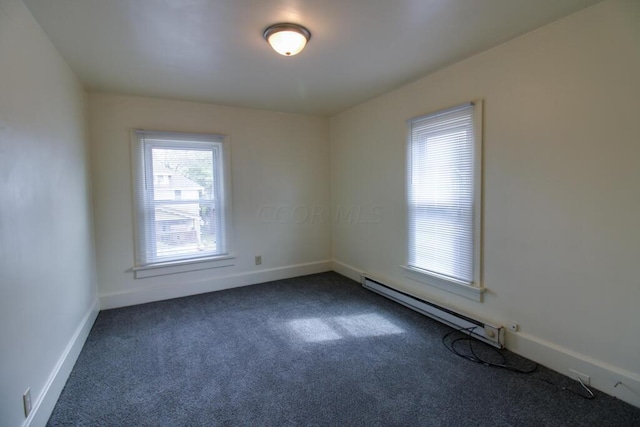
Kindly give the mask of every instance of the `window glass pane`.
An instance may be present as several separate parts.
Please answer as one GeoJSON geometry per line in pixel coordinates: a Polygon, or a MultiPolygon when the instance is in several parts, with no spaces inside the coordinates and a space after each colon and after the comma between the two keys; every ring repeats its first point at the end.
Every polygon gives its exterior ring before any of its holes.
{"type": "Polygon", "coordinates": [[[136,156],[136,175],[137,237],[136,266],[143,266],[172,261],[197,259],[228,254],[229,246],[225,230],[230,220],[226,218],[231,205],[225,190],[224,158],[223,151],[225,144],[224,137],[216,135],[180,134],[138,131],[138,148],[136,156]]]}
{"type": "Polygon", "coordinates": [[[155,247],[149,248],[156,258],[181,258],[187,256],[198,256],[216,253],[215,210],[212,202],[215,198],[213,181],[214,177],[213,150],[176,149],[172,148],[151,148],[153,175],[154,220],[153,231],[155,235],[155,247]]]}
{"type": "Polygon", "coordinates": [[[154,200],[175,200],[176,194],[180,194],[181,200],[198,200],[202,198],[209,199],[214,198],[213,183],[213,150],[191,150],[160,148],[153,148],[152,153],[154,192],[154,200]]]}
{"type": "Polygon", "coordinates": [[[408,192],[409,255],[408,264],[413,267],[472,284],[474,280],[475,198],[474,165],[473,105],[468,105],[411,120],[409,177],[408,192]]]}

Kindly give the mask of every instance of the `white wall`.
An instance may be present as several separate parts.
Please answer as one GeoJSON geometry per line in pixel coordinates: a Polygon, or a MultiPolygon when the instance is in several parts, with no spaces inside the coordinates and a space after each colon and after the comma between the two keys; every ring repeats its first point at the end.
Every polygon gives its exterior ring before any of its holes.
{"type": "Polygon", "coordinates": [[[336,269],[355,278],[360,270],[385,280],[413,294],[435,300],[496,323],[519,322],[522,332],[509,336],[509,347],[567,374],[569,367],[591,374],[594,386],[640,406],[640,281],[637,268],[640,260],[640,106],[640,1],[607,1],[346,111],[331,119],[331,185],[333,210],[372,212],[377,206],[382,220],[366,221],[343,218],[333,225],[333,249],[336,269]],[[406,243],[404,196],[406,119],[476,98],[485,99],[485,128],[484,283],[488,291],[482,304],[414,282],[404,276],[399,266],[405,263],[406,243]]]}
{"type": "Polygon", "coordinates": [[[84,92],[80,84],[21,2],[14,0],[0,0],[0,362],[0,426],[19,426],[26,422],[44,426],[97,313],[97,304],[90,204],[87,149],[85,145],[84,92]],[[35,410],[26,421],[22,406],[22,394],[30,386],[35,410]]]}
{"type": "Polygon", "coordinates": [[[328,118],[290,114],[160,99],[92,93],[89,97],[90,136],[91,144],[98,283],[102,309],[180,296],[322,271],[331,270],[328,118]],[[233,239],[237,258],[234,266],[136,280],[130,270],[134,263],[133,222],[130,147],[130,131],[137,128],[152,130],[225,134],[230,136],[233,216],[233,239]],[[255,267],[253,258],[262,254],[263,265],[255,267]]]}

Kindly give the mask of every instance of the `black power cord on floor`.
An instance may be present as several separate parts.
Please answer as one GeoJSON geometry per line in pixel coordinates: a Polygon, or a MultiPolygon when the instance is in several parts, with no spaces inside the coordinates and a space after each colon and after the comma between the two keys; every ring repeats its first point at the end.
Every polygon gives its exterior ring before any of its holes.
{"type": "MultiPolygon", "coordinates": [[[[532,374],[537,371],[539,364],[533,362],[533,366],[528,369],[521,369],[515,366],[508,364],[504,355],[501,350],[483,343],[484,348],[494,351],[501,359],[500,363],[491,362],[479,356],[473,346],[473,342],[480,342],[472,337],[473,332],[478,326],[453,330],[444,335],[442,339],[443,345],[451,352],[459,357],[472,362],[477,363],[490,367],[504,369],[513,372],[523,374],[532,374]],[[465,342],[468,344],[469,354],[463,353],[455,346],[465,342]],[[465,331],[469,334],[461,337],[456,338],[447,343],[447,339],[454,333],[464,333],[465,331]]],[[[586,395],[556,384],[543,378],[531,377],[533,379],[541,381],[557,387],[586,399],[590,400],[595,397],[594,393],[585,385],[581,379],[578,380],[581,386],[587,393],[586,395]]]]}

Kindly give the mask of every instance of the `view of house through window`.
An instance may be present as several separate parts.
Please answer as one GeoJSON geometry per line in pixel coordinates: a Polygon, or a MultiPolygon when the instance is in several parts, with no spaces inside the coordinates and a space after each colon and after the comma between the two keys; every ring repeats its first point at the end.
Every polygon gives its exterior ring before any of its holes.
{"type": "Polygon", "coordinates": [[[214,252],[216,248],[215,229],[213,178],[213,151],[187,150],[153,148],[152,153],[152,164],[154,180],[158,182],[154,187],[155,250],[157,257],[165,257],[183,254],[197,254],[201,251],[214,252]]]}
{"type": "Polygon", "coordinates": [[[139,133],[140,151],[138,195],[138,262],[139,266],[170,261],[208,257],[225,254],[226,248],[224,225],[224,208],[225,204],[223,148],[222,137],[215,136],[203,141],[201,136],[190,138],[184,135],[139,133]]]}

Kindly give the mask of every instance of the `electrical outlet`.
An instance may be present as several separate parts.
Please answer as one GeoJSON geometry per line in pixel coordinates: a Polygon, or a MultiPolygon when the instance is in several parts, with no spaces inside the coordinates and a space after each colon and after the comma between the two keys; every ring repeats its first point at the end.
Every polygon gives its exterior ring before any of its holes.
{"type": "Polygon", "coordinates": [[[262,263],[262,257],[260,254],[259,256],[255,256],[255,265],[261,265],[262,263]]]}
{"type": "Polygon", "coordinates": [[[518,332],[519,330],[519,325],[515,322],[510,322],[506,324],[508,328],[511,332],[518,332]]]}
{"type": "Polygon", "coordinates": [[[25,417],[28,417],[32,409],[32,405],[30,388],[27,388],[27,389],[23,395],[23,404],[25,417]]]}
{"type": "Polygon", "coordinates": [[[590,376],[574,370],[573,369],[569,369],[570,375],[571,373],[570,377],[577,381],[577,380],[581,380],[585,385],[590,385],[590,376]]]}

